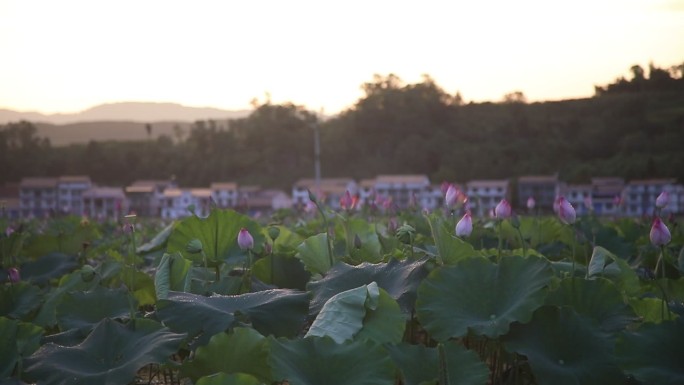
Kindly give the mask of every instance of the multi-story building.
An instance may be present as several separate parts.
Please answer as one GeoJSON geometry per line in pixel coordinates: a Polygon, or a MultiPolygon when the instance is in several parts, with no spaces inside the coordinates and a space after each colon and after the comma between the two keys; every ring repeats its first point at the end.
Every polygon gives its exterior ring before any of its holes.
{"type": "Polygon", "coordinates": [[[592,200],[592,185],[588,184],[569,184],[563,186],[561,189],[560,195],[564,196],[572,205],[575,209],[577,214],[582,215],[587,214],[593,209],[592,200]]]}
{"type": "Polygon", "coordinates": [[[407,208],[411,202],[419,203],[424,195],[426,200],[431,201],[433,197],[427,193],[432,193],[432,187],[429,178],[425,175],[378,175],[375,180],[374,189],[376,194],[382,197],[391,198],[393,204],[400,208],[407,208]]]}
{"type": "Polygon", "coordinates": [[[17,219],[21,217],[20,201],[19,196],[19,183],[7,183],[0,186],[0,218],[17,219]]]}
{"type": "Polygon", "coordinates": [[[625,202],[625,214],[632,216],[653,215],[656,209],[655,204],[656,198],[663,192],[667,192],[670,198],[667,206],[662,209],[663,213],[678,213],[682,211],[678,197],[678,186],[675,179],[649,179],[645,180],[633,180],[627,183],[624,194],[625,202]]]}
{"type": "Polygon", "coordinates": [[[522,208],[526,207],[527,200],[531,197],[535,200],[536,208],[544,211],[551,212],[553,208],[554,201],[560,193],[560,186],[557,174],[545,176],[525,176],[519,177],[517,181],[518,201],[518,206],[522,208]]]}
{"type": "Polygon", "coordinates": [[[300,179],[294,185],[292,191],[292,199],[293,205],[301,207],[305,206],[309,201],[309,191],[315,195],[319,201],[334,208],[339,208],[339,202],[341,197],[348,191],[354,196],[357,192],[357,184],[352,178],[321,178],[318,184],[315,179],[300,179]]]}
{"type": "Polygon", "coordinates": [[[492,211],[501,200],[505,199],[509,200],[509,182],[506,178],[499,180],[474,180],[466,183],[466,194],[468,198],[469,207],[474,215],[482,216],[487,215],[492,211]]]}
{"type": "Polygon", "coordinates": [[[138,180],[125,188],[125,192],[129,201],[129,210],[137,215],[142,216],[159,217],[161,214],[162,199],[164,198],[164,191],[168,188],[173,188],[177,187],[176,183],[171,180],[138,180]]]}
{"type": "Polygon", "coordinates": [[[33,177],[28,177],[21,180],[19,188],[19,195],[21,216],[25,218],[36,217],[42,217],[55,214],[56,212],[58,195],[57,190],[58,182],[57,178],[33,177]]]}
{"type": "Polygon", "coordinates": [[[623,214],[622,210],[624,201],[623,192],[625,183],[623,178],[615,177],[596,177],[591,179],[592,191],[591,201],[592,201],[594,212],[598,215],[621,215],[623,214]]]}
{"type": "Polygon", "coordinates": [[[215,182],[210,185],[212,199],[219,208],[232,208],[238,206],[239,194],[238,187],[237,183],[229,182],[215,182]]]}
{"type": "Polygon", "coordinates": [[[60,176],[57,180],[57,208],[61,214],[82,215],[83,213],[83,201],[82,194],[93,186],[89,176],[60,176]]]}
{"type": "Polygon", "coordinates": [[[117,220],[128,212],[128,203],[123,189],[119,187],[93,187],[82,193],[83,205],[83,213],[90,217],[101,219],[110,219],[117,220]]]}
{"type": "Polygon", "coordinates": [[[207,188],[202,188],[182,189],[175,187],[171,187],[164,190],[161,201],[161,217],[165,219],[174,219],[186,217],[195,214],[202,217],[208,216],[210,211],[210,205],[212,189],[207,188]]]}

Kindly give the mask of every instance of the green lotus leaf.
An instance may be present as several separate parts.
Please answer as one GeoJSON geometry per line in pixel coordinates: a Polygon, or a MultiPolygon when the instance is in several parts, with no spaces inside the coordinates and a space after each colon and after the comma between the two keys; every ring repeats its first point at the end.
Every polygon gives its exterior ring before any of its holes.
{"type": "Polygon", "coordinates": [[[174,334],[158,323],[150,320],[138,319],[126,326],[105,317],[83,342],[75,346],[69,347],[47,343],[26,360],[25,378],[47,385],[62,385],[78,383],[82,385],[123,384],[131,382],[140,368],[152,363],[165,363],[173,353],[177,351],[185,335],[174,334]],[[75,377],[78,381],[74,382],[75,377]]]}
{"type": "Polygon", "coordinates": [[[646,323],[633,332],[625,332],[618,341],[616,349],[619,364],[625,372],[632,375],[645,384],[672,385],[684,384],[684,319],[681,317],[673,321],[665,321],[659,324],[646,323]]]}
{"type": "Polygon", "coordinates": [[[363,322],[363,326],[360,331],[356,334],[355,339],[366,339],[374,341],[378,343],[397,343],[402,340],[406,326],[406,319],[398,304],[384,289],[380,288],[377,306],[375,309],[367,309],[363,322]]]}
{"type": "Polygon", "coordinates": [[[241,328],[237,327],[230,333],[219,333],[213,336],[207,345],[198,347],[192,360],[184,362],[181,368],[181,376],[186,376],[195,381],[201,377],[218,372],[229,374],[245,373],[253,376],[263,382],[271,383],[271,370],[268,364],[269,348],[269,341],[255,330],[250,328],[241,328]]]}
{"type": "Polygon", "coordinates": [[[232,373],[228,374],[224,373],[217,373],[211,375],[200,378],[196,383],[196,385],[263,385],[264,383],[260,382],[257,378],[251,375],[242,373],[232,373]]]}
{"type": "Polygon", "coordinates": [[[197,239],[201,242],[205,254],[211,266],[216,266],[227,261],[237,262],[246,258],[247,252],[240,249],[237,243],[237,237],[241,228],[247,228],[254,240],[254,253],[260,253],[265,240],[259,225],[248,217],[231,210],[222,210],[214,209],[207,218],[200,218],[196,216],[190,216],[180,221],[175,227],[168,240],[166,252],[171,254],[179,252],[186,258],[198,264],[203,264],[203,257],[201,253],[193,254],[186,252],[186,246],[191,240],[197,239]]]}
{"type": "Polygon", "coordinates": [[[293,256],[296,251],[297,246],[298,246],[305,240],[302,236],[292,231],[288,228],[284,226],[272,226],[278,229],[279,233],[277,239],[273,242],[273,246],[272,250],[274,254],[284,254],[293,256]]]}
{"type": "Polygon", "coordinates": [[[547,293],[547,288],[553,277],[553,271],[548,261],[537,257],[524,257],[511,256],[502,259],[499,265],[482,258],[471,258],[463,260],[456,265],[435,269],[419,287],[416,308],[417,316],[424,328],[430,332],[435,339],[441,341],[466,335],[470,328],[475,334],[495,338],[507,333],[512,322],[527,322],[532,316],[533,312],[543,304],[547,293]]]}
{"type": "Polygon", "coordinates": [[[49,221],[50,225],[46,232],[39,234],[35,233],[26,241],[22,254],[30,258],[37,258],[54,252],[61,253],[68,255],[76,255],[83,250],[83,242],[91,242],[102,238],[96,224],[81,225],[81,219],[77,217],[66,217],[49,221]]]}
{"type": "Polygon", "coordinates": [[[366,314],[367,306],[371,308],[373,303],[377,305],[379,295],[379,289],[376,283],[372,282],[371,284],[361,286],[357,288],[345,291],[334,296],[327,301],[309,329],[305,337],[315,336],[320,337],[327,336],[332,338],[335,342],[340,343],[352,339],[355,334],[362,328],[364,318],[366,314]]]}
{"type": "Polygon", "coordinates": [[[313,293],[310,309],[310,315],[316,315],[330,298],[339,293],[375,282],[398,302],[402,311],[406,316],[410,315],[414,307],[417,289],[420,283],[428,273],[425,260],[406,260],[400,261],[392,258],[388,263],[381,263],[377,264],[365,263],[355,266],[339,263],[332,267],[325,277],[308,285],[309,291],[313,293]]]}
{"type": "Polygon", "coordinates": [[[279,254],[273,254],[258,260],[254,265],[252,271],[253,276],[264,282],[267,282],[280,288],[285,288],[296,289],[304,291],[308,282],[311,278],[311,274],[305,270],[304,266],[300,260],[296,258],[279,254]]]}
{"type": "Polygon", "coordinates": [[[191,345],[205,345],[213,335],[236,326],[238,319],[250,322],[254,328],[264,335],[272,334],[276,336],[294,336],[300,331],[308,309],[308,297],[307,293],[284,289],[277,289],[232,296],[216,295],[208,297],[188,293],[170,292],[167,299],[158,301],[157,317],[174,331],[188,333],[190,338],[198,338],[191,345]]]}
{"type": "Polygon", "coordinates": [[[641,319],[644,322],[655,323],[659,323],[665,320],[670,320],[678,317],[673,313],[662,299],[658,298],[630,298],[629,303],[632,308],[641,319]]]}
{"type": "Polygon", "coordinates": [[[561,281],[559,288],[549,294],[546,303],[552,305],[572,307],[578,314],[588,317],[596,321],[604,331],[613,332],[621,330],[639,320],[630,306],[625,303],[619,290],[611,281],[601,278],[590,280],[574,278],[574,284],[571,277],[561,281]]]}
{"type": "Polygon", "coordinates": [[[43,300],[44,295],[38,287],[27,282],[22,281],[14,284],[7,284],[0,286],[0,316],[4,316],[13,319],[28,320],[33,312],[40,307],[43,300]]]}
{"type": "Polygon", "coordinates": [[[437,254],[442,263],[450,265],[454,264],[466,258],[478,257],[482,257],[482,254],[474,249],[472,245],[453,235],[454,230],[448,228],[446,222],[442,220],[438,215],[434,214],[428,217],[432,234],[437,250],[437,254]]]}
{"type": "Polygon", "coordinates": [[[348,218],[339,223],[344,232],[347,251],[347,255],[356,263],[366,262],[377,263],[382,261],[381,246],[380,241],[376,232],[376,225],[360,218],[348,218]],[[356,248],[354,244],[356,236],[360,242],[360,248],[356,248]]]}
{"type": "MultiPolygon", "coordinates": [[[[427,382],[433,384],[437,382],[439,375],[439,366],[440,362],[438,348],[429,348],[423,345],[413,345],[402,343],[397,345],[391,345],[387,347],[393,360],[400,371],[405,385],[419,385],[427,382]]],[[[467,385],[483,385],[487,383],[489,376],[489,371],[486,365],[482,362],[474,351],[465,349],[462,345],[454,342],[444,343],[446,371],[450,384],[467,385]]]]}
{"type": "Polygon", "coordinates": [[[16,365],[25,357],[27,357],[40,347],[40,339],[44,332],[44,329],[31,323],[26,323],[4,317],[0,317],[0,341],[3,341],[0,345],[0,379],[8,377],[12,374],[16,365]]]}
{"type": "Polygon", "coordinates": [[[40,286],[48,284],[50,280],[59,278],[64,275],[76,269],[79,265],[75,257],[60,253],[54,252],[43,256],[33,261],[25,263],[21,267],[21,275],[22,279],[40,286]]]}
{"type": "Polygon", "coordinates": [[[109,289],[98,285],[94,290],[83,292],[77,291],[65,293],[62,299],[56,307],[56,316],[59,327],[63,331],[74,328],[83,332],[87,332],[97,325],[104,318],[121,319],[130,318],[130,302],[131,298],[127,290],[123,288],[117,289],[109,289]]]}
{"type": "Polygon", "coordinates": [[[272,340],[271,346],[270,363],[274,380],[279,381],[286,380],[293,385],[394,385],[395,366],[383,347],[370,341],[353,341],[342,344],[338,344],[328,337],[310,337],[296,340],[272,340]]]}
{"type": "Polygon", "coordinates": [[[156,301],[155,284],[153,279],[150,275],[126,265],[121,271],[120,278],[127,288],[132,291],[134,297],[137,302],[138,306],[154,305],[156,301]]]}
{"type": "Polygon", "coordinates": [[[155,251],[162,250],[166,247],[168,239],[173,231],[176,222],[172,222],[163,229],[149,241],[141,245],[136,248],[136,254],[147,254],[151,253],[155,251]]]}
{"type": "Polygon", "coordinates": [[[618,257],[602,247],[596,246],[593,250],[592,256],[588,268],[588,277],[602,276],[614,280],[622,292],[628,295],[637,295],[640,291],[639,281],[637,275],[625,260],[618,257]]]}
{"type": "Polygon", "coordinates": [[[514,323],[508,335],[503,338],[504,345],[508,351],[515,352],[526,356],[538,384],[571,385],[581,384],[585,385],[624,384],[625,377],[617,366],[613,352],[613,341],[608,335],[596,327],[594,323],[566,307],[544,306],[535,312],[532,321],[526,324],[514,323]]]}
{"type": "Polygon", "coordinates": [[[158,299],[166,299],[170,291],[187,291],[189,287],[189,272],[192,266],[192,262],[182,257],[180,253],[171,254],[165,253],[160,261],[155,273],[154,283],[155,287],[155,294],[158,299]]]}
{"type": "Polygon", "coordinates": [[[297,248],[296,258],[300,259],[307,270],[313,274],[325,274],[330,269],[331,264],[328,247],[328,236],[324,232],[310,237],[303,241],[297,248]]]}

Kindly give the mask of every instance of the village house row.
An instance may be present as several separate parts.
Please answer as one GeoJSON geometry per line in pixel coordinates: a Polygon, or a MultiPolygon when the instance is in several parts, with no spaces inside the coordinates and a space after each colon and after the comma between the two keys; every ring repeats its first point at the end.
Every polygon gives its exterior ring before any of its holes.
{"type": "MultiPolygon", "coordinates": [[[[341,197],[348,191],[363,205],[380,202],[391,202],[391,206],[402,209],[412,205],[419,209],[434,210],[444,206],[444,190],[442,184],[432,184],[426,175],[380,175],[375,178],[358,181],[348,178],[301,179],[295,183],[290,194],[282,190],[264,189],[257,186],[243,186],[233,182],[217,182],[203,188],[186,188],[178,186],[173,180],[139,180],[126,187],[105,187],[95,185],[88,176],[34,177],[22,179],[20,183],[0,186],[0,216],[10,218],[39,218],[56,215],[84,215],[95,218],[115,218],[130,213],[141,216],[174,219],[191,215],[189,208],[199,215],[207,215],[212,204],[221,208],[239,208],[253,214],[290,207],[304,208],[309,200],[309,191],[314,192],[322,202],[335,209],[339,208],[341,197]]],[[[486,216],[503,199],[508,199],[520,211],[525,211],[528,198],[534,198],[536,211],[551,212],[554,200],[561,195],[571,202],[580,215],[592,211],[598,215],[635,216],[653,215],[656,197],[663,191],[668,192],[670,199],[665,213],[684,214],[684,186],[672,179],[626,180],[616,177],[592,178],[589,184],[568,184],[560,181],[557,175],[545,176],[525,176],[509,180],[473,180],[457,186],[468,199],[468,206],[475,216],[486,216]]]]}

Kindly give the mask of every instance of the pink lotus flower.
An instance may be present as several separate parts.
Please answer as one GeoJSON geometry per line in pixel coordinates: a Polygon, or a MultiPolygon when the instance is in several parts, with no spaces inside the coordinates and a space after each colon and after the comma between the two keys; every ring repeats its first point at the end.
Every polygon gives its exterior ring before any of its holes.
{"type": "Polygon", "coordinates": [[[570,202],[562,196],[558,200],[558,214],[559,218],[563,223],[568,224],[573,224],[576,219],[576,212],[574,208],[570,202]]]}
{"type": "Polygon", "coordinates": [[[449,182],[445,181],[443,181],[440,186],[440,191],[441,189],[442,194],[446,194],[446,193],[448,189],[451,184],[449,182]]]}
{"type": "Polygon", "coordinates": [[[445,194],[445,204],[449,207],[453,207],[456,203],[458,200],[459,195],[459,191],[455,185],[451,184],[450,184],[445,194]]]}
{"type": "Polygon", "coordinates": [[[653,222],[652,227],[650,233],[650,239],[652,244],[656,246],[662,246],[667,244],[671,241],[671,236],[670,232],[668,228],[662,221],[659,217],[656,217],[653,222]]]}
{"type": "Polygon", "coordinates": [[[460,219],[455,228],[455,232],[457,236],[462,237],[467,237],[471,234],[473,229],[472,218],[470,212],[466,212],[462,218],[460,219]]]}
{"type": "Polygon", "coordinates": [[[8,278],[11,283],[18,283],[20,280],[20,274],[18,269],[13,267],[8,269],[8,278]]]}
{"type": "Polygon", "coordinates": [[[667,206],[669,202],[669,195],[667,191],[663,191],[656,199],[655,203],[657,208],[661,208],[661,209],[667,206]]]}
{"type": "Polygon", "coordinates": [[[526,205],[529,210],[533,210],[535,208],[536,204],[536,203],[535,199],[531,196],[527,199],[526,205]]]}
{"type": "Polygon", "coordinates": [[[510,217],[512,213],[512,211],[511,207],[509,203],[506,199],[502,199],[499,204],[495,207],[495,216],[500,219],[506,219],[510,217]]]}
{"type": "Polygon", "coordinates": [[[348,210],[352,208],[353,200],[351,195],[349,191],[347,189],[345,193],[342,197],[341,196],[339,203],[341,208],[345,210],[348,210]]]}
{"type": "Polygon", "coordinates": [[[246,228],[242,228],[239,233],[237,238],[238,246],[239,246],[241,250],[251,250],[254,246],[254,240],[252,236],[246,228]]]}

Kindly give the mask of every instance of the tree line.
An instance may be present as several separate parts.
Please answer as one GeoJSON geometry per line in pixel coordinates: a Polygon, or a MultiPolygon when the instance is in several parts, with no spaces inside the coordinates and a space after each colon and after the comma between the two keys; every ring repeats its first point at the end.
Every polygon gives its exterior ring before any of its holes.
{"type": "Polygon", "coordinates": [[[175,178],[182,186],[206,186],[213,181],[234,181],[271,187],[289,188],[296,179],[314,176],[314,128],[320,131],[322,175],[328,177],[370,178],[378,174],[409,173],[427,174],[434,182],[513,177],[522,175],[559,173],[563,180],[581,183],[593,176],[621,176],[628,179],[674,177],[684,182],[684,82],[684,64],[666,70],[651,65],[648,71],[633,66],[631,79],[620,78],[604,86],[597,86],[594,98],[528,104],[520,91],[509,94],[500,102],[464,103],[460,94],[448,94],[427,75],[416,84],[407,84],[395,75],[379,76],[362,85],[364,94],[355,105],[332,118],[324,120],[304,107],[291,104],[257,103],[253,112],[246,118],[224,121],[196,121],[186,135],[136,141],[91,142],[66,146],[51,146],[48,139],[38,137],[35,126],[29,122],[10,123],[0,127],[0,183],[17,182],[23,177],[86,174],[101,185],[125,185],[137,179],[175,178]]]}

